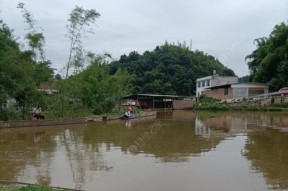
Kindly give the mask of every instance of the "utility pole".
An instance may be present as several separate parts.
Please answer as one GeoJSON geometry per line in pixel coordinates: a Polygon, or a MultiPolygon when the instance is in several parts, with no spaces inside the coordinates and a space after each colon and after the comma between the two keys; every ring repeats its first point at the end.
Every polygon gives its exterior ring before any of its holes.
{"type": "Polygon", "coordinates": [[[191,38],[190,43],[190,51],[192,51],[192,47],[193,41],[191,38]]]}

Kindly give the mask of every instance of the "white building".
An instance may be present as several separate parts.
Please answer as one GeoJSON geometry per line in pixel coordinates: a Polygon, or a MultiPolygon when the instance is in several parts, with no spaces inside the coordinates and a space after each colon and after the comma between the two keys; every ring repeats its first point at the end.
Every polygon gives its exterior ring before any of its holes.
{"type": "Polygon", "coordinates": [[[203,91],[205,91],[205,89],[216,86],[219,86],[229,84],[233,84],[238,83],[238,77],[236,76],[220,76],[214,72],[214,75],[200,78],[199,77],[196,81],[196,96],[197,98],[203,94],[203,91]]]}

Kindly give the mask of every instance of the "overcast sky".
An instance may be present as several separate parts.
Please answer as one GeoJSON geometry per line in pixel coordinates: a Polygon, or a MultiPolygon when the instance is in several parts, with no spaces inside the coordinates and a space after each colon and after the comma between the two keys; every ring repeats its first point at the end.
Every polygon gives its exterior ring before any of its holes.
{"type": "Polygon", "coordinates": [[[128,54],[132,51],[136,51],[141,54],[146,50],[153,51],[157,45],[162,45],[167,41],[172,43],[185,42],[189,45],[192,40],[192,50],[200,50],[217,58],[226,66],[230,68],[240,77],[249,74],[248,68],[244,58],[253,51],[256,47],[253,41],[257,38],[269,36],[275,25],[288,20],[288,0],[140,0],[65,0],[0,0],[0,17],[10,28],[14,29],[15,36],[23,37],[26,26],[20,12],[16,7],[19,2],[23,2],[28,10],[33,13],[37,23],[36,27],[43,27],[43,33],[46,39],[46,58],[53,62],[53,67],[56,68],[58,73],[63,74],[63,69],[68,60],[69,46],[69,40],[64,36],[67,32],[66,25],[69,14],[76,5],[83,7],[85,9],[94,9],[102,15],[97,21],[97,26],[94,35],[88,37],[85,41],[85,49],[100,54],[107,52],[111,54],[114,59],[118,59],[123,54],[128,54]]]}

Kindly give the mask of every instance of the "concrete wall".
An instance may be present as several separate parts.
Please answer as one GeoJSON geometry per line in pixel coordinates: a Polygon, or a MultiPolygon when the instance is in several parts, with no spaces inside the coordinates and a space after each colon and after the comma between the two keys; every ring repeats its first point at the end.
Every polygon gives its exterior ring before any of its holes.
{"type": "Polygon", "coordinates": [[[196,81],[196,97],[199,97],[205,89],[211,87],[211,82],[212,76],[208,76],[206,77],[198,78],[196,81]],[[209,81],[209,84],[207,84],[207,81],[209,81]],[[204,85],[203,87],[203,83],[204,81],[204,85]]]}
{"type": "Polygon", "coordinates": [[[211,86],[214,87],[212,86],[217,86],[229,84],[238,83],[238,77],[234,76],[213,76],[211,80],[211,86]]]}
{"type": "Polygon", "coordinates": [[[239,84],[232,84],[231,86],[233,89],[233,98],[240,98],[244,97],[246,98],[252,96],[254,96],[262,94],[268,93],[268,86],[264,84],[254,83],[241,83],[239,84]]]}
{"type": "Polygon", "coordinates": [[[191,109],[193,106],[193,100],[191,99],[187,100],[174,100],[173,103],[173,108],[176,109],[180,109],[178,110],[183,109],[191,109]]]}
{"type": "Polygon", "coordinates": [[[248,89],[246,88],[235,87],[234,89],[233,87],[233,98],[238,98],[247,97],[248,95],[248,89]]]}
{"type": "Polygon", "coordinates": [[[275,104],[288,103],[288,96],[278,96],[276,97],[270,97],[255,99],[250,99],[243,101],[237,101],[227,102],[230,106],[235,107],[240,107],[238,108],[245,107],[253,107],[264,106],[268,106],[274,103],[275,104]]]}

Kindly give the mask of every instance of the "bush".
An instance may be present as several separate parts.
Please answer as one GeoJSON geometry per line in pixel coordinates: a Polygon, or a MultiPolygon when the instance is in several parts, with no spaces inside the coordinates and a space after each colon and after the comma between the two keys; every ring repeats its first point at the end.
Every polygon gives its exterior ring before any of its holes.
{"type": "Polygon", "coordinates": [[[227,110],[230,108],[225,105],[221,105],[216,103],[212,104],[206,103],[202,103],[198,104],[196,107],[195,105],[195,109],[200,110],[227,110]]]}
{"type": "Polygon", "coordinates": [[[202,103],[214,103],[222,101],[221,100],[209,97],[201,96],[200,95],[199,102],[202,103]]]}
{"type": "Polygon", "coordinates": [[[288,108],[288,103],[279,103],[277,104],[271,104],[271,107],[275,107],[284,108],[288,108]]]}
{"type": "Polygon", "coordinates": [[[220,100],[214,98],[201,96],[199,99],[199,101],[194,105],[194,109],[199,110],[227,110],[230,108],[223,104],[220,104],[220,100]]]}

